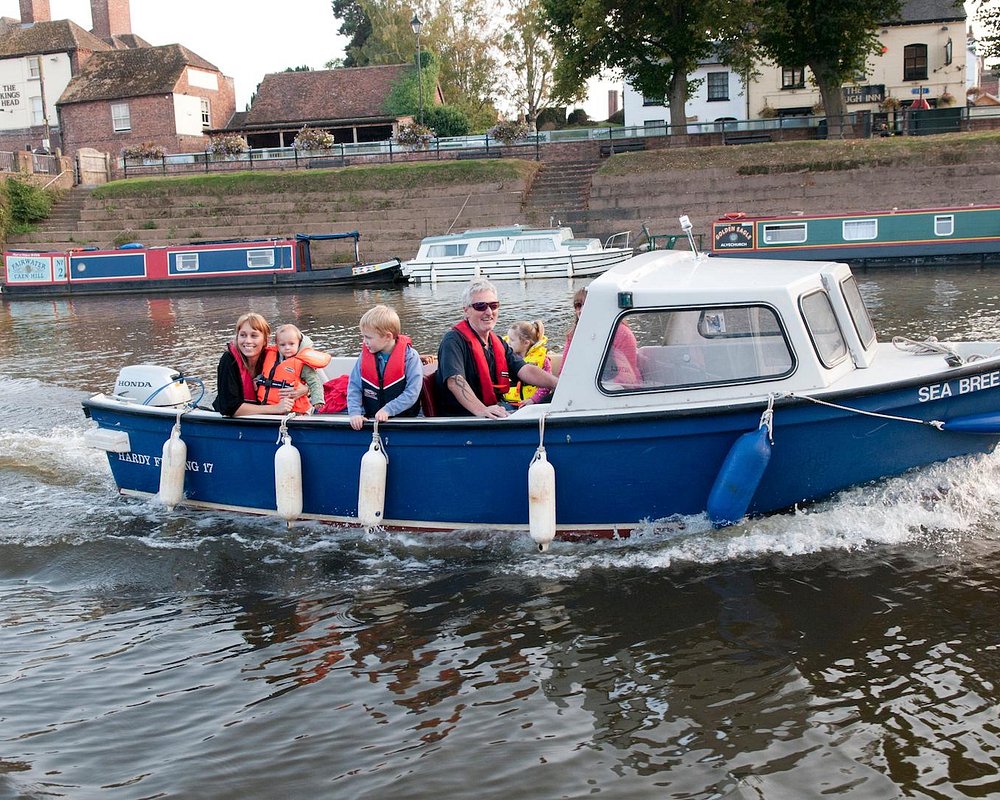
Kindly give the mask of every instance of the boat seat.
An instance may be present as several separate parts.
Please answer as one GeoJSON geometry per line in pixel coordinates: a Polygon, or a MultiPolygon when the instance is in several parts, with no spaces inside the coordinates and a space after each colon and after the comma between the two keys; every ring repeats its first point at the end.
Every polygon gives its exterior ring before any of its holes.
{"type": "Polygon", "coordinates": [[[436,377],[437,362],[423,365],[423,381],[420,396],[420,404],[423,416],[428,417],[436,416],[435,405],[434,401],[436,377]]]}

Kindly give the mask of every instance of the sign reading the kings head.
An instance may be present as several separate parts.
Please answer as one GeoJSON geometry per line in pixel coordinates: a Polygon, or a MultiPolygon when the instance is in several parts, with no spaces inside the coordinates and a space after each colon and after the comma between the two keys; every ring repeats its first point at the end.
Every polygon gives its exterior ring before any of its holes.
{"type": "Polygon", "coordinates": [[[14,84],[0,84],[0,108],[6,108],[20,105],[21,101],[21,93],[18,86],[14,84]]]}
{"type": "Polygon", "coordinates": [[[846,104],[856,104],[879,103],[885,99],[885,85],[854,85],[842,87],[843,96],[846,104]]]}
{"type": "Polygon", "coordinates": [[[749,222],[716,223],[713,230],[713,249],[717,251],[733,249],[753,249],[753,224],[749,222]]]}

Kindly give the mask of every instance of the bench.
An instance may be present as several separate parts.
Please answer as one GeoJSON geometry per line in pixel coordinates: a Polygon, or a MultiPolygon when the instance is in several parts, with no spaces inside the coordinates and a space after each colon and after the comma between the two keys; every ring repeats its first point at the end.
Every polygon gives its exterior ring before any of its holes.
{"type": "Polygon", "coordinates": [[[771,142],[773,136],[768,132],[735,132],[733,133],[724,133],[724,145],[736,145],[771,142]]]}
{"type": "Polygon", "coordinates": [[[474,149],[462,149],[457,152],[456,159],[470,159],[493,158],[501,158],[502,154],[499,148],[490,149],[482,148],[476,148],[474,149]]]}
{"type": "Polygon", "coordinates": [[[614,142],[602,143],[600,146],[600,157],[606,157],[625,152],[636,152],[645,150],[645,141],[641,139],[634,139],[632,140],[623,140],[619,142],[614,142]]]}
{"type": "Polygon", "coordinates": [[[347,165],[347,160],[342,157],[337,157],[335,158],[309,158],[306,162],[306,168],[328,168],[343,167],[347,165]]]}
{"type": "Polygon", "coordinates": [[[420,403],[423,416],[428,417],[436,416],[435,403],[435,391],[437,363],[423,364],[423,381],[420,396],[420,403]]]}

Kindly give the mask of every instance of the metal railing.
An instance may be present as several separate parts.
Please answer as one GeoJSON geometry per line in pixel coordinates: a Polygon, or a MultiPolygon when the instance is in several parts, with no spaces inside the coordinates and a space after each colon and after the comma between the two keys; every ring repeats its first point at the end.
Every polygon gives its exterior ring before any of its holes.
{"type": "Polygon", "coordinates": [[[168,154],[158,159],[118,160],[124,177],[238,170],[339,167],[355,164],[475,158],[511,157],[541,160],[544,148],[551,144],[595,143],[601,155],[668,144],[648,141],[673,137],[690,146],[827,138],[828,134],[843,138],[865,138],[884,134],[909,135],[1000,128],[1000,107],[952,107],[915,112],[904,111],[884,113],[866,111],[847,114],[838,121],[820,116],[794,116],[763,119],[692,123],[674,127],[661,122],[638,126],[579,128],[537,132],[509,145],[486,135],[433,138],[424,146],[402,145],[392,140],[356,143],[337,143],[331,149],[306,151],[292,147],[272,148],[253,148],[237,155],[223,155],[207,152],[168,154]]]}

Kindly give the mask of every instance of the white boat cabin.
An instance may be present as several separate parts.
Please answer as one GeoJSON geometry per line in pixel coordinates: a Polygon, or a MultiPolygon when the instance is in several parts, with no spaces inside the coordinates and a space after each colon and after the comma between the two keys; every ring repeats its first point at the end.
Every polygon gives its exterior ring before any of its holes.
{"type": "Polygon", "coordinates": [[[536,256],[569,253],[599,252],[605,248],[601,241],[595,238],[575,238],[572,229],[566,226],[546,229],[525,228],[519,224],[508,227],[470,229],[459,233],[426,237],[422,240],[415,260],[440,262],[450,259],[469,260],[479,258],[489,259],[501,256],[536,256]]]}

